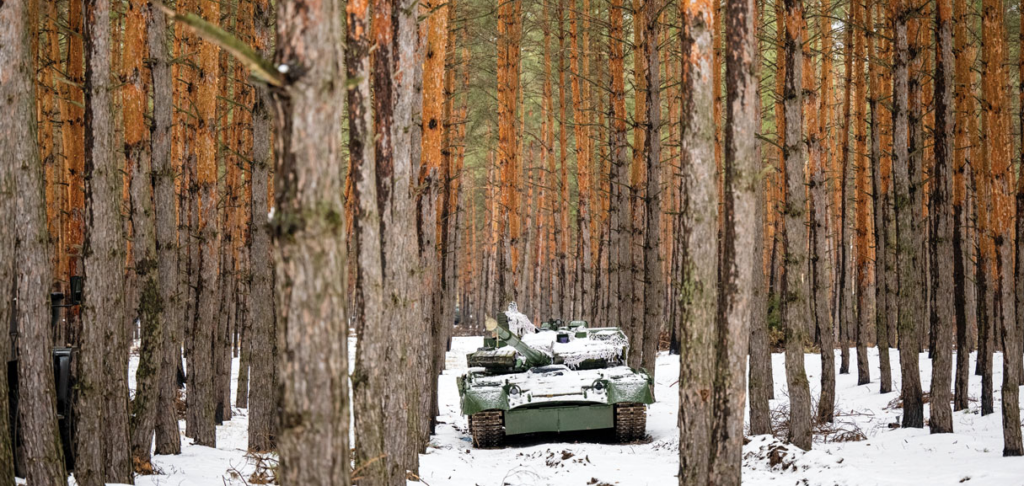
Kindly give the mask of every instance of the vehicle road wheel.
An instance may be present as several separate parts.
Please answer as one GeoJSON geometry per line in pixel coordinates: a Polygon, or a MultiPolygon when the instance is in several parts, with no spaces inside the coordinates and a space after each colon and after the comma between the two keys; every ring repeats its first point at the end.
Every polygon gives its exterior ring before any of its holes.
{"type": "Polygon", "coordinates": [[[646,437],[646,414],[645,405],[641,403],[620,403],[615,405],[615,434],[617,442],[623,443],[630,442],[642,439],[646,437]]]}
{"type": "Polygon", "coordinates": [[[503,421],[503,412],[499,410],[489,410],[476,413],[469,417],[469,426],[473,441],[474,446],[478,448],[497,448],[502,446],[505,438],[505,431],[503,421]]]}

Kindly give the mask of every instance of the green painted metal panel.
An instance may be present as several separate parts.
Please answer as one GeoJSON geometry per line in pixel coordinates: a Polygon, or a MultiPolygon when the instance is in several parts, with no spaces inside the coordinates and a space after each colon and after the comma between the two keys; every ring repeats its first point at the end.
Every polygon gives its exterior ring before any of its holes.
{"type": "Polygon", "coordinates": [[[562,432],[605,429],[614,427],[614,416],[613,407],[605,405],[588,405],[582,406],[547,407],[518,409],[506,411],[505,418],[506,435],[513,435],[538,432],[562,432]]]}

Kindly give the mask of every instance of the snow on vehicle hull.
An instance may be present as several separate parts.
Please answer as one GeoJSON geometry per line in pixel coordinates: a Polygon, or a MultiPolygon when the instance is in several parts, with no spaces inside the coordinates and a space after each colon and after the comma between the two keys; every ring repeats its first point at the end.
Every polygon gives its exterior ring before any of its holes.
{"type": "Polygon", "coordinates": [[[539,331],[512,305],[507,313],[499,313],[492,347],[485,347],[467,355],[468,372],[457,379],[462,413],[470,418],[471,432],[478,447],[497,447],[504,436],[541,432],[565,432],[589,430],[614,429],[620,441],[637,440],[645,435],[645,406],[653,403],[652,380],[645,370],[635,370],[625,366],[629,343],[619,328],[587,329],[585,321],[575,321],[566,327],[559,321],[546,322],[539,331]]]}

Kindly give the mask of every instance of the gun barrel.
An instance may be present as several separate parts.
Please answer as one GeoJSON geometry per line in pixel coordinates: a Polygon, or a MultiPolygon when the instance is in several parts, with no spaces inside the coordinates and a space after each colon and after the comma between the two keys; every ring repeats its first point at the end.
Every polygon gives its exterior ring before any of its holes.
{"type": "Polygon", "coordinates": [[[551,357],[545,353],[531,347],[523,342],[513,333],[500,325],[497,329],[499,337],[513,347],[526,358],[530,366],[543,366],[551,364],[551,357]]]}

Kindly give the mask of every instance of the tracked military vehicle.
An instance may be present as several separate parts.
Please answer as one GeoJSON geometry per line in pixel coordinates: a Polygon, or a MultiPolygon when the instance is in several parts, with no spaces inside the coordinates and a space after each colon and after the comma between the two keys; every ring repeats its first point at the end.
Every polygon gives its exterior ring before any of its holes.
{"type": "Polygon", "coordinates": [[[487,326],[492,335],[485,338],[485,346],[467,356],[468,372],[457,380],[463,414],[467,416],[474,445],[481,448],[501,447],[506,436],[542,432],[564,432],[608,429],[618,442],[630,442],[646,437],[646,406],[654,401],[651,389],[653,382],[645,370],[633,370],[625,365],[629,347],[627,338],[619,328],[589,328],[586,322],[553,320],[543,323],[539,329],[511,303],[507,311],[498,313],[497,319],[488,319],[487,326]]]}

